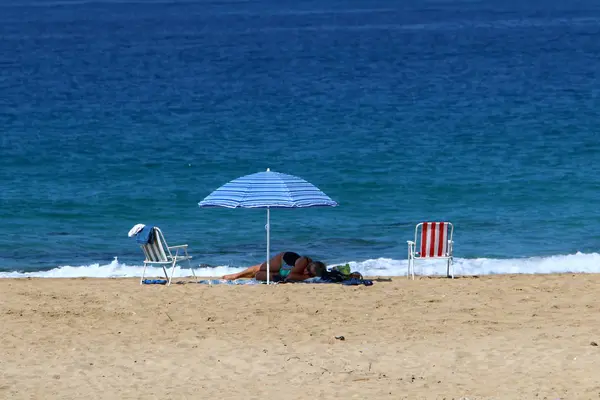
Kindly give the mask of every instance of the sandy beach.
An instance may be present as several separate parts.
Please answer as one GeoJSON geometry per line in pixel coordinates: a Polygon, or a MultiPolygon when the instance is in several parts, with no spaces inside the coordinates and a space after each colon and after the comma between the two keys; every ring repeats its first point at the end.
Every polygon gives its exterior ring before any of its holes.
{"type": "Polygon", "coordinates": [[[600,396],[600,322],[600,275],[550,275],[488,276],[450,280],[443,278],[422,278],[412,282],[397,276],[390,282],[377,282],[371,287],[349,287],[338,285],[289,284],[272,286],[209,286],[197,284],[140,286],[136,279],[0,279],[1,322],[0,327],[0,399],[241,399],[258,398],[291,399],[371,398],[408,399],[591,399],[600,396]]]}

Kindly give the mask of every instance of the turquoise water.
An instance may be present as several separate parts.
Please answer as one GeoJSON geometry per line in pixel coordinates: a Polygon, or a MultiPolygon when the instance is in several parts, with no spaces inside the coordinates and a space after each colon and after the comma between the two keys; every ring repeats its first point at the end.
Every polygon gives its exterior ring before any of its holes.
{"type": "Polygon", "coordinates": [[[459,273],[599,271],[600,135],[600,4],[596,1],[371,1],[237,2],[215,1],[49,1],[23,2],[0,0],[0,275],[84,276],[136,275],[143,255],[126,233],[136,223],[160,225],[170,244],[188,243],[195,263],[220,267],[202,269],[206,275],[262,261],[265,256],[265,210],[199,209],[196,203],[227,181],[268,168],[308,179],[340,204],[338,208],[272,211],[272,251],[293,250],[333,263],[350,262],[359,270],[393,275],[405,272],[406,241],[413,237],[414,225],[423,220],[449,220],[455,224],[455,253],[459,273]]]}

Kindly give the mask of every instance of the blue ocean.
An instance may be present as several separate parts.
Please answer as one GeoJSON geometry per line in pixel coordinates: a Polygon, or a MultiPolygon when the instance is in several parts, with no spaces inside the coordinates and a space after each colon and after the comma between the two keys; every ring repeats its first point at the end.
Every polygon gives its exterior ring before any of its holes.
{"type": "MultiPolygon", "coordinates": [[[[126,234],[137,222],[161,227],[170,245],[187,243],[199,275],[221,275],[266,259],[265,209],[200,209],[197,203],[229,180],[267,169],[298,176],[312,183],[340,204],[336,208],[280,209],[271,211],[271,251],[296,251],[332,265],[343,263],[369,275],[401,275],[406,272],[407,240],[413,239],[415,225],[422,221],[452,221],[456,273],[467,275],[514,273],[600,272],[600,3],[596,0],[405,0],[276,0],[111,0],[0,0],[0,277],[115,277],[140,275],[143,257],[140,247],[126,234]]],[[[417,264],[417,274],[446,274],[444,263],[417,264]]]]}

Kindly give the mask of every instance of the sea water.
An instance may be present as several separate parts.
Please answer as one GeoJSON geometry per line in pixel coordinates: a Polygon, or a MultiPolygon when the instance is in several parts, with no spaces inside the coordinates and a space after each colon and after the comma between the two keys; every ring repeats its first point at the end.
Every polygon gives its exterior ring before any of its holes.
{"type": "MultiPolygon", "coordinates": [[[[413,239],[415,225],[422,221],[451,221],[454,225],[455,266],[457,274],[600,272],[600,181],[600,1],[394,1],[390,0],[310,1],[52,1],[0,1],[0,276],[138,276],[144,255],[127,233],[137,222],[161,227],[170,245],[187,243],[199,276],[218,275],[263,261],[266,256],[265,209],[201,209],[196,204],[218,187],[237,177],[269,169],[306,178],[339,203],[338,207],[271,211],[271,252],[291,250],[331,264],[350,263],[352,269],[373,275],[399,275],[406,272],[407,240],[413,239]]],[[[416,273],[445,274],[444,262],[417,264],[416,273]]]]}

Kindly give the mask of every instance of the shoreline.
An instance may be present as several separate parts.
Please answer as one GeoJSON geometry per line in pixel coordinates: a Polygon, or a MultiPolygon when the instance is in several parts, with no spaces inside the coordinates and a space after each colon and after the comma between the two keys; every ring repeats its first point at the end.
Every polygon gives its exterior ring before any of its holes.
{"type": "MultiPolygon", "coordinates": [[[[482,258],[476,259],[468,259],[456,258],[455,270],[456,276],[521,275],[585,273],[600,273],[600,253],[582,253],[578,252],[573,254],[505,259],[482,258]]],[[[116,258],[108,263],[100,262],[87,265],[73,266],[67,265],[50,267],[35,271],[19,266],[10,267],[10,271],[0,272],[0,278],[48,277],[73,278],[85,277],[120,278],[141,276],[143,269],[142,265],[121,263],[116,258]]],[[[360,272],[364,276],[405,276],[407,267],[406,258],[398,259],[377,258],[360,261],[349,261],[352,271],[360,272]]],[[[241,271],[243,267],[232,267],[227,265],[202,267],[202,264],[194,269],[203,278],[213,278],[241,271]]],[[[445,266],[436,262],[424,262],[418,264],[415,272],[422,276],[445,277],[445,266]]],[[[176,278],[192,275],[191,271],[186,268],[177,268],[175,272],[176,278]]],[[[156,277],[163,271],[159,268],[149,267],[149,273],[156,277]]],[[[330,267],[339,263],[329,263],[330,267]]]]}
{"type": "MultiPolygon", "coordinates": [[[[530,277],[545,276],[575,276],[579,275],[600,276],[600,272],[561,272],[535,273],[502,273],[471,275],[455,275],[454,280],[461,280],[470,279],[468,280],[485,279],[503,277],[511,278],[532,276],[530,277]]],[[[7,280],[136,280],[140,280],[141,276],[115,277],[90,277],[86,276],[76,277],[44,277],[34,276],[12,277],[4,277],[0,276],[0,281],[7,280]]],[[[388,281],[391,279],[394,281],[400,279],[409,280],[406,275],[364,275],[364,279],[388,281]]],[[[189,280],[193,279],[200,280],[208,280],[221,279],[221,276],[197,276],[194,278],[191,274],[190,276],[173,276],[173,285],[176,280],[189,280]]],[[[440,275],[415,275],[415,281],[424,280],[453,280],[442,274],[440,275]]],[[[146,279],[164,279],[164,275],[163,277],[158,276],[146,276],[146,279]]],[[[247,277],[238,280],[249,280],[247,277]]]]}

